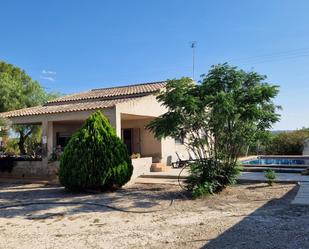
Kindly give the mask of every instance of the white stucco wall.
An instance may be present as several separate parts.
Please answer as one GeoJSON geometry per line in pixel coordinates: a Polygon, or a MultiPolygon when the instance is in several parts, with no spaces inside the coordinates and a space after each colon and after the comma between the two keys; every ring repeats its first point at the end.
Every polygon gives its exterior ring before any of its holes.
{"type": "MultiPolygon", "coordinates": [[[[177,160],[175,152],[180,151],[184,156],[188,155],[184,146],[175,144],[175,140],[171,138],[162,139],[161,141],[154,138],[153,134],[149,131],[145,129],[145,125],[152,119],[165,113],[168,110],[160,104],[156,99],[156,96],[152,95],[136,99],[132,99],[127,102],[117,104],[115,107],[101,110],[106,117],[110,120],[111,124],[116,130],[118,136],[121,137],[121,128],[133,128],[137,127],[140,128],[141,144],[140,144],[142,156],[149,156],[153,157],[155,162],[160,161],[167,163],[173,162],[177,160]],[[122,114],[144,116],[146,119],[126,120],[122,120],[122,114]]],[[[62,131],[63,132],[71,130],[75,131],[80,125],[72,125],[58,124],[55,122],[62,121],[60,122],[82,121],[88,118],[95,110],[90,110],[88,111],[84,111],[65,113],[50,114],[31,116],[10,118],[14,124],[25,124],[29,123],[34,124],[42,124],[43,128],[43,136],[47,137],[47,142],[46,146],[48,153],[51,153],[56,144],[56,132],[62,131]]]]}
{"type": "Polygon", "coordinates": [[[146,157],[153,157],[154,162],[158,161],[161,157],[162,149],[161,145],[161,141],[156,139],[153,135],[149,130],[145,129],[145,126],[149,123],[152,118],[148,118],[146,119],[126,120],[122,120],[121,124],[121,128],[123,129],[128,128],[139,128],[140,130],[140,150],[141,156],[146,157]]]}
{"type": "Polygon", "coordinates": [[[152,95],[148,96],[147,96],[136,99],[133,99],[127,102],[117,104],[116,107],[116,111],[119,113],[123,113],[137,115],[152,117],[157,117],[161,115],[167,111],[167,109],[160,104],[156,99],[156,96],[152,95]]]}

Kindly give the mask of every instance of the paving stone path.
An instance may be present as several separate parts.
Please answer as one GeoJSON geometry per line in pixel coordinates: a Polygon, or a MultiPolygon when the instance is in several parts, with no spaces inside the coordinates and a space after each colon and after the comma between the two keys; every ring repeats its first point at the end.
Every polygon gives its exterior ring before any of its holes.
{"type": "Polygon", "coordinates": [[[300,187],[299,190],[297,194],[292,202],[292,204],[301,205],[309,205],[309,182],[301,182],[299,183],[300,187]]]}

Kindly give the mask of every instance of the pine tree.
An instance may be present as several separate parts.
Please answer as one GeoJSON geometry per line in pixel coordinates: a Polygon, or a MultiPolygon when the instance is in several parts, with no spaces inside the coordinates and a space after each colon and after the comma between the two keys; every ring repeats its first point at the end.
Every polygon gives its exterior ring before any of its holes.
{"type": "Polygon", "coordinates": [[[65,149],[60,161],[59,178],[61,184],[71,191],[80,191],[84,189],[95,189],[104,190],[117,188],[122,186],[130,180],[133,170],[132,162],[125,145],[117,135],[114,129],[110,124],[107,118],[99,111],[97,111],[90,116],[85,122],[83,126],[73,135],[65,149]]]}

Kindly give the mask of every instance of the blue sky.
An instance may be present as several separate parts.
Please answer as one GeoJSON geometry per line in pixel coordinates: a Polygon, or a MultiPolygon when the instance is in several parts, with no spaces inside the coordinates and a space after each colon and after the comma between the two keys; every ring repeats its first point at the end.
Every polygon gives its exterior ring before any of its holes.
{"type": "Polygon", "coordinates": [[[15,0],[1,0],[0,59],[23,68],[35,79],[42,83],[47,90],[71,93],[94,88],[169,79],[184,76],[192,76],[192,52],[189,45],[189,41],[197,41],[196,56],[196,76],[206,73],[212,64],[229,62],[246,70],[254,70],[267,75],[270,83],[281,85],[281,92],[275,101],[283,107],[281,120],[273,129],[293,129],[305,126],[309,127],[309,34],[309,0],[218,0],[214,1],[206,0],[158,0],[154,1],[130,0],[97,1],[93,0],[29,0],[25,1],[15,0]]]}

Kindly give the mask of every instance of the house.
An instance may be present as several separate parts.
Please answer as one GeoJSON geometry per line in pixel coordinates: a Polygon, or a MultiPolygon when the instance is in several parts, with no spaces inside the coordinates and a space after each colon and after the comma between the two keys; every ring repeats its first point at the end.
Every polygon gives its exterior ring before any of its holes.
{"type": "MultiPolygon", "coordinates": [[[[42,145],[46,152],[45,157],[43,160],[47,165],[47,159],[52,152],[57,147],[64,147],[73,133],[80,128],[84,121],[96,110],[101,110],[105,116],[109,119],[117,134],[127,146],[128,150],[130,154],[139,153],[142,158],[152,158],[147,164],[156,163],[170,164],[175,158],[175,151],[184,151],[184,147],[180,140],[176,141],[172,138],[160,139],[156,139],[152,133],[144,127],[150,122],[150,121],[166,112],[166,108],[159,103],[156,98],[156,94],[165,88],[167,82],[153,82],[151,83],[146,83],[109,88],[95,89],[85,92],[69,95],[52,100],[44,105],[12,111],[0,114],[3,117],[7,118],[14,124],[36,124],[42,126],[42,145]]],[[[44,168],[44,164],[39,167],[44,168]]]]}

